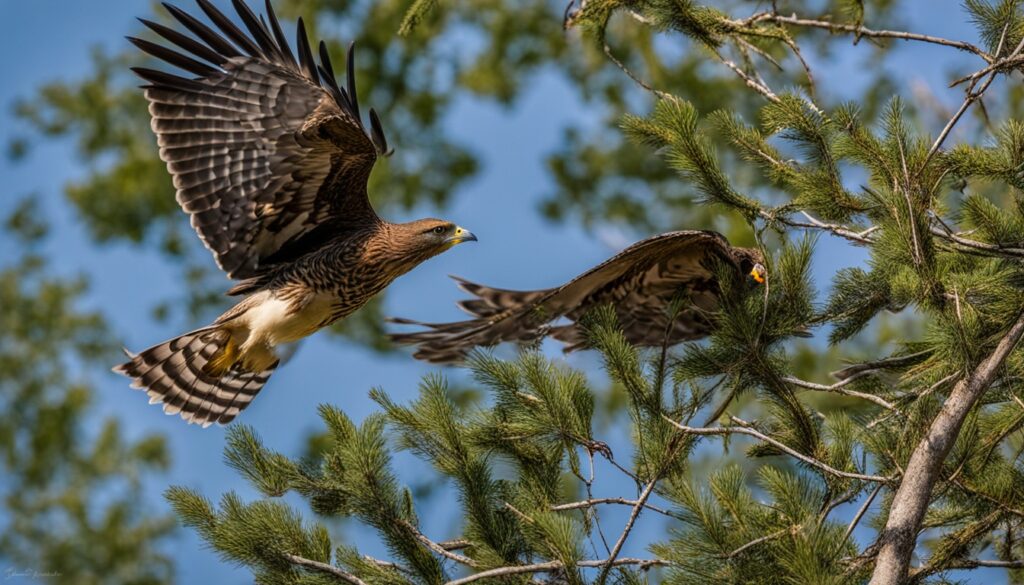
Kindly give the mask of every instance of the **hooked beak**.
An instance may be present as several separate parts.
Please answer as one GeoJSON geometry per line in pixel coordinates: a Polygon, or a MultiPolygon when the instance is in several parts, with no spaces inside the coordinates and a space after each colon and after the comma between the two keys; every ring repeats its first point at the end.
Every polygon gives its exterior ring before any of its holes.
{"type": "Polygon", "coordinates": [[[766,277],[766,270],[764,266],[757,262],[749,274],[758,284],[764,284],[766,277]]]}
{"type": "Polygon", "coordinates": [[[447,242],[453,245],[469,241],[478,241],[478,239],[473,233],[466,229],[459,226],[456,227],[452,234],[448,239],[447,242]]]}

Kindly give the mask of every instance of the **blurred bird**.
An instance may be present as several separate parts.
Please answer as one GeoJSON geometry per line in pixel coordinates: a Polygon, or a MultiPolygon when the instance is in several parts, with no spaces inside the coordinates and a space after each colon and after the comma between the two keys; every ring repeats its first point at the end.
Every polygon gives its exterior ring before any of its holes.
{"type": "Polygon", "coordinates": [[[149,20],[140,21],[176,49],[138,38],[128,38],[141,50],[192,75],[186,77],[147,68],[132,69],[149,84],[144,87],[161,156],[173,178],[178,203],[191,218],[192,225],[227,277],[240,281],[227,292],[245,298],[209,325],[129,356],[130,361],[113,369],[133,379],[132,386],[147,391],[151,403],[162,403],[165,412],[202,425],[229,422],[252,401],[279,363],[276,347],[305,337],[357,310],[399,276],[458,243],[477,240],[471,232],[448,221],[430,218],[396,225],[379,218],[368,200],[367,181],[377,157],[391,154],[378,116],[371,108],[367,129],[360,114],[355,84],[353,48],[348,47],[346,87],[338,86],[325,44],[319,44],[319,64],[314,59],[301,17],[297,22],[296,58],[268,1],[266,19],[258,17],[240,0],[232,3],[248,35],[207,0],[197,2],[217,30],[169,3],[163,6],[192,36],[149,20]]]}
{"type": "Polygon", "coordinates": [[[752,284],[763,284],[767,276],[761,252],[755,249],[732,247],[721,234],[710,231],[675,231],[654,236],[634,244],[615,256],[559,287],[532,291],[507,290],[488,287],[455,277],[460,287],[477,298],[458,302],[459,307],[476,318],[452,323],[426,323],[394,317],[391,322],[422,326],[425,330],[390,335],[393,342],[416,345],[415,358],[438,363],[459,362],[476,346],[491,346],[507,341],[530,343],[548,335],[566,344],[565,351],[569,352],[587,347],[585,332],[578,321],[590,310],[603,305],[612,305],[627,340],[638,346],[670,345],[707,336],[714,329],[713,314],[717,309],[721,290],[715,264],[722,263],[733,268],[752,284]],[[564,316],[570,323],[550,325],[564,316]]]}

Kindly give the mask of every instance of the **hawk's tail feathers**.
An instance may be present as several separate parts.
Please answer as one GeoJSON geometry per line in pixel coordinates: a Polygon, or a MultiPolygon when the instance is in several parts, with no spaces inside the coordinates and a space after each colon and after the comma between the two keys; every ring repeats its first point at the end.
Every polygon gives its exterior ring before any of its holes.
{"type": "Polygon", "coordinates": [[[404,345],[416,345],[416,350],[413,355],[417,359],[434,363],[453,364],[462,362],[471,351],[478,347],[491,347],[503,342],[514,342],[522,344],[533,343],[545,336],[548,330],[544,322],[538,324],[526,319],[521,319],[522,315],[513,315],[496,323],[484,318],[445,323],[428,323],[402,318],[387,318],[388,322],[405,325],[415,325],[424,329],[407,333],[393,333],[388,335],[392,342],[404,345]]]}
{"type": "Polygon", "coordinates": [[[453,275],[449,277],[456,281],[459,288],[476,297],[458,302],[457,306],[464,311],[473,316],[486,318],[495,316],[503,312],[520,308],[550,293],[552,289],[545,289],[529,291],[521,291],[495,288],[472,282],[453,275]]]}
{"type": "Polygon", "coordinates": [[[164,412],[170,415],[179,414],[186,422],[201,424],[204,428],[215,422],[225,424],[234,419],[254,398],[272,374],[277,362],[262,372],[244,372],[234,368],[221,368],[219,363],[226,354],[232,353],[230,332],[215,326],[192,331],[135,354],[126,351],[129,361],[112,369],[133,379],[131,387],[147,391],[151,403],[162,403],[164,412]]]}
{"type": "Polygon", "coordinates": [[[463,361],[468,353],[479,345],[494,345],[502,340],[498,339],[489,340],[480,339],[480,334],[486,332],[488,324],[484,318],[447,323],[426,323],[409,319],[392,317],[387,319],[388,322],[405,325],[416,325],[426,329],[408,333],[393,333],[388,335],[392,342],[404,345],[417,345],[414,358],[434,363],[454,364],[463,361]]]}

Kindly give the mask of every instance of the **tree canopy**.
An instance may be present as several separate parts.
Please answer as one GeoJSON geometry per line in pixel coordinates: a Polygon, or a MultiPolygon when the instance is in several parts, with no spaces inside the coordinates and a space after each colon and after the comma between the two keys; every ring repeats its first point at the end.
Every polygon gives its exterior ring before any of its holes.
{"type": "MultiPolygon", "coordinates": [[[[259,583],[467,583],[478,580],[596,582],[653,580],[682,583],[885,583],[971,580],[975,570],[998,568],[1014,583],[1022,579],[1022,353],[1015,347],[1024,331],[1024,182],[1024,127],[1020,123],[1024,7],[1015,0],[965,0],[974,35],[968,40],[935,36],[917,27],[913,2],[842,0],[819,2],[587,0],[566,5],[540,0],[326,2],[290,0],[278,7],[283,18],[305,17],[338,58],[346,40],[356,38],[366,100],[387,105],[391,141],[402,146],[370,187],[383,209],[449,203],[452,193],[481,169],[472,150],[445,138],[445,121],[463,95],[511,105],[543,71],[555,71],[570,83],[594,124],[565,124],[563,144],[546,159],[555,188],[538,211],[555,221],[621,227],[643,234],[683,227],[718,228],[738,244],[761,246],[771,275],[761,295],[729,287],[709,340],[644,352],[626,343],[608,311],[590,315],[588,334],[601,355],[605,375],[574,369],[529,347],[512,360],[484,350],[467,366],[471,381],[450,386],[441,374],[425,378],[413,402],[396,401],[382,388],[370,393],[381,412],[358,422],[331,404],[320,408],[323,432],[308,453],[291,457],[265,445],[256,429],[238,424],[227,431],[226,461],[262,495],[252,502],[232,491],[216,502],[189,486],[171,487],[166,495],[178,517],[225,559],[251,568],[259,583]],[[449,533],[429,535],[422,520],[424,494],[403,484],[394,460],[410,455],[431,467],[448,498],[449,533]],[[945,88],[912,86],[906,73],[885,65],[901,44],[912,44],[935,61],[958,56],[945,88]],[[859,267],[827,270],[827,283],[811,278],[826,238],[867,258],[859,267]],[[375,533],[389,554],[377,559],[334,531],[337,519],[351,519],[375,533]],[[852,73],[848,54],[863,50],[880,65],[852,73]],[[941,91],[961,92],[952,110],[934,96],[941,91]]],[[[81,82],[54,82],[20,104],[17,112],[44,136],[70,137],[93,173],[68,187],[66,197],[96,241],[127,240],[180,260],[194,317],[218,303],[209,261],[177,215],[173,194],[149,134],[143,102],[124,69],[139,56],[96,54],[94,70],[81,82]]],[[[342,326],[344,334],[380,349],[386,348],[378,304],[342,326]]],[[[72,317],[67,332],[38,342],[71,353],[67,338],[103,336],[98,317],[72,317]]],[[[49,297],[25,288],[37,273],[16,265],[10,278],[16,298],[49,297]]],[[[140,543],[160,538],[159,521],[129,521],[140,543]]],[[[45,361],[34,368],[48,389],[68,384],[45,361]]],[[[110,442],[150,463],[161,461],[158,450],[110,442]]],[[[17,382],[3,397],[17,407],[28,384],[17,382]]],[[[10,225],[31,226],[24,211],[10,225]]],[[[74,297],[63,283],[51,295],[74,297]]]]}

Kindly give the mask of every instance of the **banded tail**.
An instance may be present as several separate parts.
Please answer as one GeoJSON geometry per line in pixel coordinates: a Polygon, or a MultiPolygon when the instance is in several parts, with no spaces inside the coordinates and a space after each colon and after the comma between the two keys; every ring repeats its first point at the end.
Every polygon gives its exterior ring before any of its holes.
{"type": "Polygon", "coordinates": [[[162,403],[164,412],[170,415],[179,414],[186,422],[201,424],[204,428],[214,423],[226,424],[235,418],[257,395],[278,365],[277,360],[261,372],[242,371],[233,363],[237,355],[237,347],[226,329],[212,326],[190,332],[145,350],[136,355],[126,351],[130,361],[115,367],[113,371],[132,378],[131,388],[146,390],[151,404],[162,403]]]}

